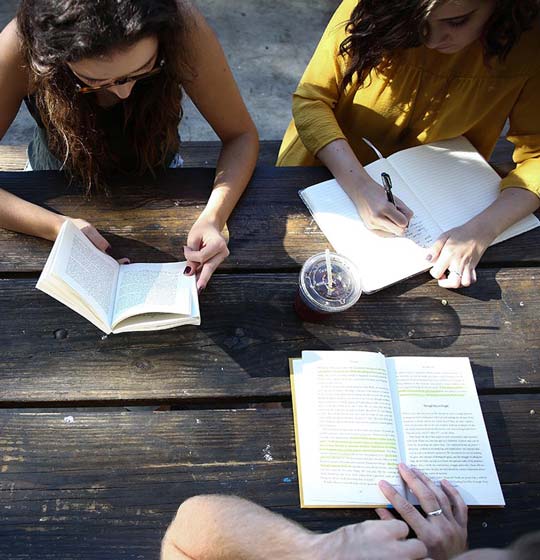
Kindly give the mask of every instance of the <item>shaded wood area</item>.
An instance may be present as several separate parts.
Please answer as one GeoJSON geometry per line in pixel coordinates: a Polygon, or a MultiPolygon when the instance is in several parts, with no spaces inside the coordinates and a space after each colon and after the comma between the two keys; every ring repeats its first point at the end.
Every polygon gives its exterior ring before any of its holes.
{"type": "MultiPolygon", "coordinates": [[[[119,257],[127,256],[134,262],[165,262],[179,259],[190,228],[204,207],[212,185],[214,173],[213,169],[181,169],[167,171],[155,180],[148,179],[115,188],[111,196],[86,200],[73,188],[67,188],[62,175],[58,172],[0,173],[0,186],[22,197],[66,215],[84,218],[101,230],[113,246],[114,254],[119,257]]],[[[299,189],[329,178],[328,172],[321,168],[282,168],[262,167],[257,169],[250,185],[229,221],[230,247],[231,255],[220,268],[220,272],[235,270],[297,270],[308,257],[329,245],[297,194],[299,189]]],[[[42,269],[51,247],[47,241],[0,230],[0,272],[37,272],[42,269]]],[[[480,265],[540,264],[540,228],[488,249],[480,265]]]]}
{"type": "Polygon", "coordinates": [[[83,318],[34,288],[34,280],[16,279],[0,281],[0,303],[4,327],[0,332],[0,345],[3,349],[0,370],[0,398],[3,404],[93,402],[176,402],[202,399],[261,398],[265,400],[287,398],[290,394],[287,359],[309,349],[320,350],[328,349],[380,351],[388,355],[470,356],[479,392],[540,390],[540,315],[540,267],[480,271],[478,284],[456,292],[442,289],[426,274],[370,296],[363,296],[355,307],[324,324],[302,323],[292,309],[296,288],[296,274],[222,275],[215,277],[201,298],[202,325],[181,327],[175,330],[103,336],[101,332],[83,318]],[[61,330],[64,338],[57,339],[54,333],[61,330]]]}
{"type": "MultiPolygon", "coordinates": [[[[185,167],[206,167],[215,168],[221,148],[221,142],[205,141],[196,141],[181,144],[180,152],[183,158],[185,167]]],[[[0,145],[0,171],[23,171],[27,162],[27,145],[22,145],[13,146],[7,145],[0,145]]],[[[279,141],[261,141],[258,161],[260,165],[266,165],[273,166],[277,160],[277,156],[281,142],[279,141]]]]}
{"type": "MultiPolygon", "coordinates": [[[[3,537],[0,541],[0,556],[15,559],[110,559],[157,558],[160,538],[178,506],[185,499],[198,493],[228,493],[246,497],[304,523],[313,530],[329,530],[345,524],[375,518],[370,510],[332,510],[300,511],[291,410],[251,410],[180,411],[165,413],[75,413],[71,422],[64,414],[0,413],[0,467],[2,474],[0,485],[0,521],[3,537]]],[[[540,410],[540,396],[519,400],[508,397],[482,397],[483,411],[507,505],[504,510],[471,510],[470,541],[472,546],[504,546],[521,533],[535,529],[540,509],[540,447],[529,445],[540,437],[540,416],[531,414],[531,410],[540,410]]]]}

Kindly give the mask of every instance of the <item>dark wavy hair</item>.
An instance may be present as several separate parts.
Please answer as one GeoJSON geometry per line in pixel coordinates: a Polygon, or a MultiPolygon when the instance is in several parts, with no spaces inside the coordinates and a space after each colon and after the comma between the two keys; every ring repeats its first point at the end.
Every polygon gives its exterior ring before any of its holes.
{"type": "Polygon", "coordinates": [[[34,93],[39,114],[47,132],[51,153],[64,163],[63,167],[71,177],[81,182],[89,195],[92,191],[107,190],[107,180],[118,167],[120,159],[113,145],[109,145],[104,131],[100,130],[97,106],[93,94],[77,95],[76,86],[77,82],[67,63],[120,51],[149,36],[157,36],[159,43],[159,57],[166,61],[163,70],[156,77],[135,84],[131,94],[123,103],[125,137],[129,138],[138,163],[136,171],[142,174],[164,165],[168,156],[177,152],[179,147],[178,126],[182,116],[182,85],[193,75],[189,63],[189,33],[193,23],[191,12],[178,0],[21,0],[17,16],[17,24],[24,56],[30,70],[31,88],[34,93]]]}
{"type": "MultiPolygon", "coordinates": [[[[391,65],[393,55],[399,50],[421,46],[429,33],[428,18],[434,9],[440,4],[442,0],[395,0],[391,1],[369,0],[360,0],[346,26],[347,36],[340,46],[339,54],[347,59],[347,68],[341,84],[342,91],[357,77],[359,84],[363,84],[372,70],[378,68],[382,69],[391,65]]],[[[486,24],[482,38],[485,61],[497,57],[503,61],[524,30],[531,27],[539,12],[539,0],[497,0],[494,12],[486,24]]]]}

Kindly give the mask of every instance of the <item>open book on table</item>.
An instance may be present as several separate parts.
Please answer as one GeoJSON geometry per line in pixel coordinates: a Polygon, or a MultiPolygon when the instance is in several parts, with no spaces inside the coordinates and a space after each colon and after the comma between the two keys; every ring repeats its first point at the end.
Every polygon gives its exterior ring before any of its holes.
{"type": "Polygon", "coordinates": [[[467,504],[474,506],[505,506],[468,358],[398,357],[386,358],[380,353],[334,351],[302,352],[302,358],[290,361],[301,506],[305,508],[330,507],[383,507],[389,503],[378,488],[378,481],[385,479],[414,504],[418,504],[398,474],[397,463],[402,462],[419,469],[437,483],[444,478],[456,486],[467,504]]]}
{"type": "MultiPolygon", "coordinates": [[[[369,294],[403,279],[428,270],[432,267],[426,259],[427,250],[442,233],[467,222],[489,206],[498,197],[500,178],[466,138],[458,138],[410,148],[364,166],[367,173],[381,185],[381,172],[387,172],[392,179],[393,191],[414,213],[406,235],[402,237],[376,232],[365,227],[352,201],[334,179],[300,190],[300,196],[311,212],[320,228],[336,251],[351,259],[359,268],[363,291],[369,294]]],[[[492,243],[495,244],[535,228],[540,222],[534,215],[530,215],[509,228],[492,243]]]]}
{"type": "Polygon", "coordinates": [[[97,249],[71,221],[66,219],[55,242],[36,287],[77,312],[107,334],[135,331],[146,331],[166,329],[186,324],[200,325],[200,317],[195,276],[184,276],[185,262],[120,265],[116,260],[97,249]]]}

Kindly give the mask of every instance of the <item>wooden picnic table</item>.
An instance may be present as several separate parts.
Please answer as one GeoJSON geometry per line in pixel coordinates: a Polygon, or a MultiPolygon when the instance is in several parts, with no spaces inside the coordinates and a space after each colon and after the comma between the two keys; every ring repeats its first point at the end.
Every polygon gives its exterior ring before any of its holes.
{"type": "MultiPolygon", "coordinates": [[[[246,497],[318,530],[330,530],[349,523],[376,518],[370,510],[300,510],[287,359],[309,349],[370,350],[392,355],[470,356],[488,433],[507,504],[505,509],[477,509],[470,512],[470,545],[499,547],[540,526],[540,229],[487,250],[474,287],[453,291],[442,289],[427,273],[362,299],[354,308],[324,324],[301,323],[292,308],[299,268],[305,259],[328,245],[297,195],[297,190],[329,177],[321,168],[276,168],[260,165],[229,223],[231,254],[201,297],[202,325],[150,333],[135,333],[106,337],[86,320],[34,288],[52,244],[0,229],[0,557],[8,559],[157,559],[162,534],[182,500],[199,493],[228,493],[246,497]]],[[[134,261],[168,261],[180,258],[187,232],[206,201],[212,182],[214,148],[200,145],[192,160],[198,167],[169,171],[157,180],[140,180],[118,188],[109,198],[86,199],[67,186],[61,174],[0,172],[1,187],[62,213],[87,218],[107,236],[118,256],[128,256],[134,261]]],[[[264,154],[275,154],[275,147],[266,146],[264,154]]]]}

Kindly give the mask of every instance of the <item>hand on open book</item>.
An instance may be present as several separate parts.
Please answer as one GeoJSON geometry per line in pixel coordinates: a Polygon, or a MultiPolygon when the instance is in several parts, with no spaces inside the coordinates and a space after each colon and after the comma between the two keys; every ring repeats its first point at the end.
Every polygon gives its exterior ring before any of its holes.
{"type": "Polygon", "coordinates": [[[475,269],[480,259],[494,238],[485,234],[483,230],[472,221],[448,231],[441,235],[431,248],[427,257],[433,264],[430,274],[438,280],[440,287],[451,288],[468,287],[477,280],[475,269]]]}
{"type": "Polygon", "coordinates": [[[395,206],[388,201],[386,193],[381,185],[369,178],[369,183],[364,184],[359,190],[353,200],[362,219],[366,227],[391,233],[395,235],[402,236],[405,232],[413,215],[413,211],[406,206],[398,197],[394,196],[395,206]]]}
{"type": "MultiPolygon", "coordinates": [[[[427,547],[429,556],[435,560],[448,560],[464,552],[467,548],[467,524],[468,510],[458,491],[447,481],[442,480],[440,488],[419,470],[410,468],[400,463],[399,468],[400,474],[420,503],[422,509],[428,515],[424,517],[415,507],[396,491],[393,486],[385,481],[380,481],[380,489],[403,519],[415,532],[417,536],[427,547]]],[[[375,509],[380,518],[384,520],[395,520],[394,516],[386,509],[375,509]]]]}
{"type": "Polygon", "coordinates": [[[229,255],[229,252],[226,241],[219,227],[212,221],[203,219],[199,219],[193,226],[190,231],[188,236],[187,245],[184,249],[184,256],[187,261],[186,274],[191,275],[196,273],[198,275],[197,286],[199,292],[205,288],[211,276],[224,259],[229,255]]]}

